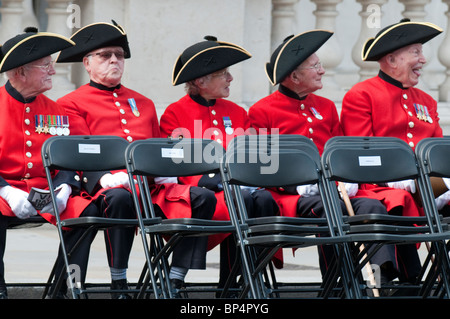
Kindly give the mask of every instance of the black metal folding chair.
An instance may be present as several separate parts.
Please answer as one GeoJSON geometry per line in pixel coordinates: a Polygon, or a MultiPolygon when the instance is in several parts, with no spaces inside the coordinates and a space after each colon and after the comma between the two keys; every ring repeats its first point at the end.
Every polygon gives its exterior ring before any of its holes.
{"type": "MultiPolygon", "coordinates": [[[[450,216],[441,216],[437,209],[431,179],[434,177],[450,177],[450,168],[447,161],[450,157],[450,136],[445,136],[441,138],[427,138],[420,141],[415,148],[415,152],[418,162],[422,178],[420,184],[418,184],[419,190],[427,199],[424,204],[424,209],[429,211],[434,225],[434,231],[440,233],[447,233],[446,242],[447,244],[442,247],[437,248],[441,250],[435,253],[445,260],[441,263],[444,265],[449,265],[450,235],[450,216]]],[[[439,278],[439,283],[443,286],[448,284],[449,279],[445,280],[439,278]]],[[[431,262],[434,256],[430,253],[427,259],[428,262],[431,262]]],[[[426,246],[431,250],[432,247],[426,246]]]]}
{"type": "MultiPolygon", "coordinates": [[[[326,143],[322,158],[322,165],[328,191],[335,203],[335,211],[340,210],[337,201],[339,197],[336,182],[367,183],[383,184],[387,182],[411,179],[417,179],[420,186],[421,180],[417,163],[414,153],[407,143],[399,139],[387,137],[337,137],[331,139],[326,143]]],[[[389,244],[393,245],[412,244],[423,242],[430,242],[440,250],[440,244],[445,237],[442,233],[435,232],[433,217],[427,209],[424,216],[413,217],[403,216],[372,216],[366,215],[336,219],[344,225],[350,225],[346,234],[351,237],[355,245],[365,244],[365,249],[361,252],[355,249],[355,259],[358,265],[355,269],[358,273],[376,252],[377,248],[368,253],[369,247],[380,247],[389,244]]],[[[436,286],[437,275],[448,276],[447,265],[435,262],[425,277],[425,270],[418,279],[415,288],[420,288],[419,295],[423,297],[428,297],[432,294],[431,289],[436,286]]],[[[378,281],[377,288],[383,288],[378,281]]],[[[427,198],[422,197],[422,201],[427,202],[427,198]]],[[[355,272],[354,277],[358,278],[359,274],[355,272]]],[[[362,281],[360,287],[364,286],[362,281]]],[[[439,262],[443,259],[439,258],[439,262]]]]}
{"type": "Polygon", "coordinates": [[[236,219],[235,225],[247,225],[243,228],[238,230],[238,242],[242,256],[242,265],[249,281],[248,288],[252,289],[258,293],[257,298],[266,298],[272,296],[279,296],[279,293],[293,291],[288,289],[284,290],[277,286],[269,286],[263,275],[264,270],[279,249],[284,248],[298,248],[322,245],[332,245],[336,248],[337,260],[337,265],[333,270],[332,275],[326,276],[318,293],[319,297],[327,298],[331,296],[334,288],[338,287],[338,278],[342,278],[338,296],[353,298],[357,298],[358,291],[353,288],[352,278],[348,275],[353,272],[347,268],[351,265],[345,246],[345,239],[332,221],[333,215],[329,210],[330,206],[327,201],[321,175],[320,158],[317,148],[312,141],[303,136],[287,135],[253,135],[236,137],[229,143],[222,168],[222,180],[231,218],[236,219]],[[240,190],[241,185],[266,188],[294,186],[317,183],[325,208],[325,218],[308,218],[279,216],[269,217],[249,218],[247,214],[240,190]],[[237,199],[234,205],[233,195],[237,199]]]}
{"type": "MultiPolygon", "coordinates": [[[[69,257],[71,252],[67,250],[64,242],[63,231],[64,228],[85,228],[85,234],[95,229],[100,230],[112,227],[134,227],[143,229],[144,225],[147,225],[160,222],[160,218],[148,218],[144,220],[140,215],[135,219],[121,219],[97,217],[83,217],[61,220],[59,215],[58,208],[56,204],[54,188],[51,174],[52,170],[82,171],[86,172],[93,171],[107,171],[112,170],[125,169],[125,160],[124,158],[125,150],[129,143],[125,139],[115,136],[54,136],[45,141],[42,147],[42,157],[55,212],[56,223],[61,245],[61,250],[66,270],[57,281],[55,292],[57,292],[65,274],[70,278],[73,272],[69,263],[69,257]]],[[[67,280],[71,294],[74,299],[78,299],[81,295],[89,292],[85,289],[79,286],[71,280],[67,280]]],[[[148,244],[143,235],[143,242],[144,248],[147,248],[148,244]]],[[[150,266],[150,258],[146,255],[147,262],[150,266]]],[[[152,289],[157,289],[155,284],[152,289]]],[[[84,236],[80,239],[83,240],[84,236]]]]}
{"type": "MultiPolygon", "coordinates": [[[[151,192],[147,177],[175,177],[201,175],[220,172],[220,164],[224,151],[223,147],[215,141],[204,139],[188,139],[152,138],[133,142],[126,150],[126,160],[129,177],[137,180],[138,187],[132,187],[133,196],[135,203],[136,209],[146,217],[155,217],[155,211],[152,203],[151,192]]],[[[162,298],[173,298],[173,292],[170,285],[168,259],[174,248],[182,238],[193,236],[208,236],[223,233],[235,234],[235,228],[230,221],[210,220],[191,218],[178,218],[174,219],[163,219],[161,224],[146,227],[145,231],[150,237],[153,243],[151,249],[152,261],[160,270],[157,275],[162,285],[162,298]]],[[[141,295],[145,293],[147,280],[142,276],[141,295]]],[[[143,275],[148,270],[144,267],[143,275]]],[[[206,290],[202,288],[196,290],[206,290]]],[[[185,288],[184,292],[189,291],[185,288]]]]}

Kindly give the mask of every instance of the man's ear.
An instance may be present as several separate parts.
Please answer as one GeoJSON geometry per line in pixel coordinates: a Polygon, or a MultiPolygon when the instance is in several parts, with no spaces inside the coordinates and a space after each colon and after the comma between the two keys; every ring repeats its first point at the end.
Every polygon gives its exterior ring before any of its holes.
{"type": "Polygon", "coordinates": [[[89,57],[84,57],[83,60],[83,64],[85,68],[87,71],[88,73],[90,70],[90,61],[89,57]]]}
{"type": "Polygon", "coordinates": [[[15,72],[14,76],[20,78],[20,80],[25,81],[27,76],[26,75],[26,68],[25,66],[21,66],[17,68],[16,68],[14,72],[15,72]]]}
{"type": "Polygon", "coordinates": [[[397,63],[397,60],[395,55],[393,54],[388,54],[385,58],[387,64],[388,62],[388,65],[392,67],[396,67],[397,63]]]}
{"type": "Polygon", "coordinates": [[[298,84],[299,80],[299,77],[297,69],[295,69],[295,70],[291,72],[288,76],[289,79],[294,83],[298,84]]]}
{"type": "Polygon", "coordinates": [[[205,84],[205,77],[202,77],[198,78],[194,80],[194,84],[199,88],[203,88],[205,84]]]}

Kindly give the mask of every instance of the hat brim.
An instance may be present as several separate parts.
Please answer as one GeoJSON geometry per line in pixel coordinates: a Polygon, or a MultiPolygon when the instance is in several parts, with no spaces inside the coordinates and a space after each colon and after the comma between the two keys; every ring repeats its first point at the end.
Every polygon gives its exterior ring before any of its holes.
{"type": "Polygon", "coordinates": [[[403,47],[413,44],[418,43],[424,44],[444,31],[439,27],[431,23],[423,22],[400,22],[400,23],[393,25],[385,30],[374,38],[368,39],[363,46],[362,51],[362,61],[377,61],[385,55],[403,47]]]}
{"type": "Polygon", "coordinates": [[[265,71],[267,76],[272,84],[275,85],[281,81],[295,69],[299,65],[320,48],[333,34],[333,32],[325,30],[312,30],[297,35],[291,38],[279,47],[279,48],[273,52],[278,55],[271,57],[271,62],[266,63],[265,71]]]}
{"type": "Polygon", "coordinates": [[[61,35],[48,32],[39,32],[31,35],[20,40],[5,53],[0,65],[0,73],[16,68],[50,55],[75,45],[73,41],[61,35]]]}
{"type": "Polygon", "coordinates": [[[175,86],[215,72],[245,60],[251,58],[251,54],[240,46],[225,42],[216,42],[220,45],[206,48],[196,53],[187,61],[183,63],[180,55],[177,59],[174,66],[172,74],[172,84],[175,86]]]}
{"type": "Polygon", "coordinates": [[[88,25],[80,29],[71,36],[70,39],[75,42],[75,46],[72,47],[60,52],[56,60],[59,63],[78,62],[82,62],[84,57],[89,53],[99,48],[111,46],[119,46],[123,48],[125,52],[125,58],[130,58],[130,51],[126,34],[121,27],[108,23],[100,22],[88,25]]]}

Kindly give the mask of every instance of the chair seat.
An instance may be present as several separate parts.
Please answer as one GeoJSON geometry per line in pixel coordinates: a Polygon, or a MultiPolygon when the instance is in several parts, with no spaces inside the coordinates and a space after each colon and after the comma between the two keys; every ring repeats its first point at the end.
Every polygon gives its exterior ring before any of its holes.
{"type": "Polygon", "coordinates": [[[430,228],[427,226],[406,226],[398,225],[376,224],[364,224],[360,225],[355,225],[350,227],[348,234],[359,233],[381,233],[381,232],[385,233],[406,234],[426,234],[430,232],[430,228]]]}
{"type": "Polygon", "coordinates": [[[218,233],[230,233],[235,231],[235,228],[231,221],[214,220],[210,220],[191,218],[177,218],[173,219],[163,219],[160,224],[151,225],[145,229],[149,233],[157,233],[164,234],[168,235],[177,233],[178,234],[182,233],[187,234],[189,233],[193,235],[206,236],[218,233]]]}
{"type": "MultiPolygon", "coordinates": [[[[110,228],[113,226],[122,227],[126,226],[135,227],[139,226],[139,220],[123,219],[108,218],[98,217],[93,217],[83,217],[73,218],[60,221],[62,227],[74,227],[87,228],[93,226],[100,229],[106,228],[110,228]]],[[[161,218],[152,218],[148,219],[143,219],[144,226],[148,226],[156,224],[161,223],[161,218]]]]}
{"type": "Polygon", "coordinates": [[[275,234],[261,236],[249,237],[245,238],[249,245],[261,246],[272,247],[277,246],[285,248],[295,248],[302,247],[315,246],[325,244],[341,244],[345,242],[350,242],[350,236],[343,237],[339,236],[331,237],[324,237],[306,236],[302,237],[293,235],[275,234]]]}
{"type": "Polygon", "coordinates": [[[248,218],[246,221],[249,226],[268,224],[272,224],[276,223],[279,224],[302,225],[327,225],[327,221],[326,218],[306,218],[298,217],[276,216],[266,216],[268,217],[248,218]]]}
{"type": "Polygon", "coordinates": [[[26,219],[21,219],[17,217],[8,217],[8,229],[12,229],[31,228],[38,227],[44,224],[48,223],[49,222],[42,217],[42,216],[38,215],[37,216],[33,216],[26,219]]]}
{"type": "Polygon", "coordinates": [[[438,233],[428,234],[424,236],[423,234],[408,234],[380,233],[376,233],[366,234],[360,233],[362,234],[353,234],[348,236],[355,242],[364,242],[369,240],[372,242],[382,242],[386,244],[407,244],[423,242],[425,241],[434,242],[444,241],[444,240],[448,239],[448,234],[442,233],[438,233]]]}
{"type": "Polygon", "coordinates": [[[352,225],[357,224],[383,223],[386,223],[400,225],[422,225],[427,223],[427,218],[424,216],[402,216],[379,214],[362,214],[364,215],[347,216],[345,220],[348,223],[352,225]]]}

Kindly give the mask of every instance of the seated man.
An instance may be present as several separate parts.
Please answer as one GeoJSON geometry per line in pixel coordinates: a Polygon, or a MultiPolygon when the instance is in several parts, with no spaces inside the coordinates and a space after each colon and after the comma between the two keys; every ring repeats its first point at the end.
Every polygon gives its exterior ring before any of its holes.
{"type": "MultiPolygon", "coordinates": [[[[130,142],[160,136],[158,120],[154,104],[150,99],[137,92],[122,85],[121,81],[124,70],[125,59],[130,58],[130,50],[126,34],[122,27],[114,23],[94,23],[78,30],[71,38],[77,45],[70,50],[63,51],[58,57],[57,62],[82,62],[90,78],[90,83],[84,85],[58,100],[70,116],[73,135],[114,135],[122,137],[130,142]]],[[[211,219],[215,210],[216,200],[212,191],[206,189],[171,183],[165,183],[165,179],[157,179],[152,187],[152,198],[157,212],[164,218],[187,217],[211,219]]],[[[128,175],[124,172],[107,172],[99,174],[89,174],[83,186],[87,193],[97,199],[100,214],[110,215],[108,211],[117,211],[118,216],[134,216],[133,205],[128,183],[128,175]]],[[[179,287],[189,269],[205,269],[206,263],[207,237],[197,237],[185,239],[174,249],[170,275],[174,286],[179,287]]],[[[121,283],[115,288],[126,288],[126,270],[134,235],[134,229],[110,229],[104,235],[113,282],[121,283]]]]}
{"type": "MultiPolygon", "coordinates": [[[[221,144],[226,149],[228,142],[237,135],[248,134],[249,124],[247,113],[245,109],[226,99],[230,93],[230,84],[233,79],[228,67],[252,57],[245,49],[231,43],[219,41],[214,37],[205,37],[206,41],[202,41],[192,45],[185,49],[176,61],[173,76],[173,85],[185,83],[187,94],[179,100],[168,106],[161,117],[160,124],[162,136],[205,138],[214,140],[221,144]],[[214,61],[208,64],[203,61],[214,61]]],[[[249,216],[256,217],[278,215],[278,207],[271,195],[268,191],[254,188],[244,188],[243,194],[249,216]]],[[[199,186],[213,190],[217,199],[217,208],[213,218],[220,220],[228,220],[229,216],[225,201],[220,175],[206,175],[180,178],[180,182],[186,185],[199,186]]],[[[219,287],[224,285],[236,257],[236,244],[231,236],[224,239],[222,234],[211,236],[209,249],[221,242],[221,265],[219,287]]]]}
{"type": "MultiPolygon", "coordinates": [[[[323,30],[313,30],[289,37],[273,52],[270,61],[266,66],[266,74],[273,85],[279,84],[278,90],[257,102],[249,110],[249,116],[252,127],[260,133],[277,128],[280,134],[294,134],[303,135],[313,140],[322,155],[326,141],[334,136],[341,136],[342,132],[336,108],[332,101],[313,93],[322,88],[321,78],[325,71],[320,62],[316,52],[333,34],[323,30]]],[[[287,216],[312,217],[324,217],[323,205],[316,185],[303,185],[290,192],[285,189],[281,190],[271,190],[281,210],[281,214],[287,216]]],[[[355,214],[387,214],[386,209],[379,200],[366,197],[354,196],[358,190],[358,185],[345,183],[355,214]]],[[[394,267],[396,263],[394,246],[384,246],[371,260],[371,264],[376,264],[380,266],[386,281],[392,279],[395,275],[394,267]]],[[[334,253],[326,246],[319,249],[322,275],[327,271],[334,253]]],[[[341,201],[343,212],[347,211],[343,201],[341,201]]]]}
{"type": "MultiPolygon", "coordinates": [[[[8,224],[11,217],[17,217],[25,220],[30,217],[39,214],[49,221],[54,223],[53,206],[49,204],[38,212],[27,199],[32,187],[44,189],[48,187],[46,174],[43,165],[41,155],[41,146],[51,135],[56,127],[63,129],[62,126],[54,126],[47,120],[51,115],[61,120],[68,118],[64,109],[42,93],[52,89],[52,77],[55,73],[54,66],[51,55],[59,51],[74,45],[73,41],[55,33],[41,32],[34,28],[27,28],[24,32],[13,37],[5,42],[1,49],[1,55],[0,72],[6,74],[8,80],[4,86],[0,88],[0,97],[2,108],[0,119],[0,181],[0,299],[7,299],[7,291],[5,283],[4,266],[3,258],[5,249],[8,224]]],[[[55,173],[53,180],[56,186],[61,186],[62,190],[57,197],[57,203],[62,219],[79,216],[90,202],[76,196],[69,199],[73,189],[79,189],[79,184],[75,178],[76,174],[67,172],[55,173]]]]}

